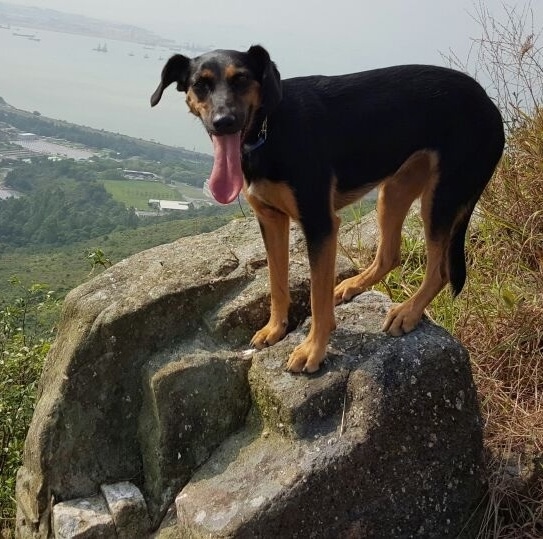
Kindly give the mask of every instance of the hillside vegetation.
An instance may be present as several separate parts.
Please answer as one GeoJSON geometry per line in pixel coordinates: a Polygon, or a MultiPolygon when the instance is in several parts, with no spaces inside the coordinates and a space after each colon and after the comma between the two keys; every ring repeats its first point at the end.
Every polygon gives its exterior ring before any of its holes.
{"type": "MultiPolygon", "coordinates": [[[[183,199],[183,192],[203,196],[200,189],[157,182],[131,181],[123,178],[121,163],[108,159],[98,159],[80,162],[71,160],[51,161],[44,157],[33,158],[32,163],[17,164],[6,176],[5,185],[26,195],[17,199],[0,200],[0,253],[21,247],[62,246],[117,231],[134,229],[155,222],[176,219],[195,219],[199,216],[208,217],[230,211],[217,206],[152,218],[139,218],[135,212],[135,203],[139,209],[149,209],[147,203],[150,198],[171,199],[183,199]]],[[[146,171],[153,167],[145,166],[146,171]]]]}
{"type": "Polygon", "coordinates": [[[45,283],[49,289],[55,292],[54,297],[61,299],[70,290],[93,276],[93,268],[92,253],[101,250],[111,263],[115,263],[133,254],[183,237],[211,231],[223,225],[239,214],[239,208],[234,207],[209,215],[201,215],[190,218],[154,223],[134,229],[125,229],[84,241],[80,241],[61,247],[21,248],[0,253],[0,288],[1,292],[0,309],[4,303],[9,303],[17,297],[18,291],[9,285],[11,277],[18,277],[26,285],[37,283],[45,283]]]}

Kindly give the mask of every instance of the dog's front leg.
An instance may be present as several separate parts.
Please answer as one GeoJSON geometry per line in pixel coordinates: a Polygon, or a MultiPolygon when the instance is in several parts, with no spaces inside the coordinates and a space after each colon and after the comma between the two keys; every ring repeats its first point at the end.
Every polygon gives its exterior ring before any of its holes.
{"type": "Polygon", "coordinates": [[[310,330],[305,340],[295,348],[288,360],[287,369],[292,372],[302,372],[312,373],[317,371],[325,358],[326,350],[329,341],[330,333],[336,328],[334,313],[334,293],[335,267],[337,243],[337,233],[339,226],[339,219],[334,215],[332,216],[331,231],[324,238],[314,239],[310,232],[306,230],[306,236],[310,266],[311,284],[311,302],[312,320],[310,330]]]}
{"type": "Polygon", "coordinates": [[[257,216],[267,253],[271,294],[271,307],[269,321],[263,328],[256,332],[251,341],[251,345],[258,349],[273,345],[284,337],[288,324],[288,311],[290,303],[290,297],[288,277],[289,253],[289,234],[290,218],[284,213],[266,206],[253,197],[247,196],[257,216]]]}

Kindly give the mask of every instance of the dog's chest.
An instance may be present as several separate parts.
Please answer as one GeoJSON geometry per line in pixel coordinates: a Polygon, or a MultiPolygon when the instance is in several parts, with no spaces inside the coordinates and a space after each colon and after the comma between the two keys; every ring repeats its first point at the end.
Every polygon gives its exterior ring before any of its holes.
{"type": "Polygon", "coordinates": [[[294,220],[299,220],[299,214],[298,205],[291,187],[287,183],[272,181],[265,179],[259,179],[248,183],[246,180],[244,189],[249,199],[257,199],[259,203],[267,207],[281,212],[287,215],[294,220]]]}

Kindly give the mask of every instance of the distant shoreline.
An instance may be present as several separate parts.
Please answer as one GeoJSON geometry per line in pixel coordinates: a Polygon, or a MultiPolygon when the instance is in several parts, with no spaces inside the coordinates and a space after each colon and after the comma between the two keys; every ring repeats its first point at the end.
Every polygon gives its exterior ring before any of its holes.
{"type": "MultiPolygon", "coordinates": [[[[100,30],[89,28],[82,28],[74,29],[68,26],[64,26],[48,25],[47,23],[35,22],[26,22],[23,24],[11,25],[11,28],[0,28],[0,30],[27,29],[38,30],[87,37],[94,37],[98,39],[120,41],[142,45],[164,47],[176,47],[175,41],[152,34],[148,36],[144,34],[138,37],[133,37],[134,34],[115,31],[106,27],[100,30]]],[[[148,32],[142,29],[142,32],[148,32]]]]}
{"type": "MultiPolygon", "coordinates": [[[[159,148],[169,154],[176,155],[181,159],[212,164],[213,156],[207,153],[190,150],[181,146],[175,146],[158,142],[153,140],[148,140],[124,134],[96,128],[50,117],[14,107],[7,102],[0,96],[0,121],[6,121],[6,119],[2,119],[1,113],[3,112],[23,118],[28,118],[38,122],[43,125],[59,126],[63,126],[102,137],[114,138],[120,140],[125,140],[143,147],[152,148],[159,148]]],[[[41,133],[37,129],[36,133],[41,137],[49,138],[48,136],[41,133]]],[[[90,149],[95,148],[99,149],[99,146],[85,145],[90,149]]],[[[65,139],[74,142],[79,141],[67,138],[65,139]]]]}
{"type": "Polygon", "coordinates": [[[144,45],[177,49],[183,48],[197,52],[210,49],[210,47],[194,43],[179,44],[175,40],[163,37],[153,32],[141,27],[62,12],[56,10],[31,6],[21,6],[0,2],[0,31],[17,31],[20,27],[36,30],[41,30],[102,39],[109,39],[144,45]]]}

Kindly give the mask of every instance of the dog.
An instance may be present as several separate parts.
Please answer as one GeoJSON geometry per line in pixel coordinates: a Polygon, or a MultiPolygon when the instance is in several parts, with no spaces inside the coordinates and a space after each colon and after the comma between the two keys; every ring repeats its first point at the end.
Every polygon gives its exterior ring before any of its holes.
{"type": "Polygon", "coordinates": [[[338,76],[307,76],[283,80],[265,48],[256,44],[246,51],[216,50],[191,59],[179,54],[172,56],[162,70],[160,82],[150,101],[155,106],[168,86],[175,82],[178,90],[185,93],[189,110],[200,118],[214,145],[214,164],[208,188],[219,203],[229,204],[243,191],[259,222],[267,254],[271,294],[271,310],[268,323],[253,336],[251,344],[258,349],[275,344],[286,335],[290,300],[288,282],[290,218],[300,224],[306,240],[310,268],[312,324],[305,340],[294,349],[287,362],[288,372],[316,372],[324,360],[331,332],[335,329],[334,305],[348,300],[380,281],[391,270],[400,264],[401,226],[414,199],[420,198],[427,253],[427,268],[422,284],[412,297],[389,311],[382,329],[395,337],[414,330],[428,305],[448,282],[455,297],[462,289],[466,280],[465,237],[470,217],[502,154],[504,145],[503,122],[499,111],[480,85],[466,74],[444,67],[421,65],[403,65],[338,76]],[[334,287],[336,249],[339,220],[335,212],[361,197],[378,185],[377,213],[380,235],[376,257],[367,269],[334,287]]]}

